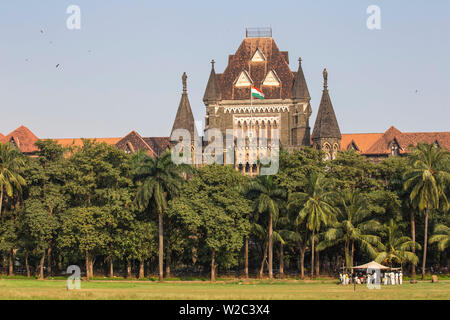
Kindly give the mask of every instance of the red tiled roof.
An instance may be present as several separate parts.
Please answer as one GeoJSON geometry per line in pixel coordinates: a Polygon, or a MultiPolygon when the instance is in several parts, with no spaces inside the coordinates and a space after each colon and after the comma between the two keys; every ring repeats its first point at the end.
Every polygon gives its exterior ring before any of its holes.
{"type": "Polygon", "coordinates": [[[380,137],[373,144],[364,154],[371,155],[375,155],[388,154],[392,151],[390,149],[391,144],[395,141],[399,146],[399,153],[402,154],[410,152],[409,148],[411,145],[414,146],[421,142],[432,143],[438,142],[439,146],[450,150],[450,132],[432,132],[410,133],[403,133],[397,129],[393,125],[380,137]]]}
{"type": "Polygon", "coordinates": [[[11,142],[15,144],[23,153],[32,153],[38,151],[38,148],[34,144],[39,140],[26,126],[21,126],[6,136],[7,137],[0,138],[0,142],[6,143],[7,142],[11,142]]]}
{"type": "Polygon", "coordinates": [[[357,151],[361,153],[364,153],[384,134],[380,133],[361,133],[359,134],[342,134],[341,147],[342,150],[348,150],[352,142],[356,145],[357,149],[357,151]]]}
{"type": "Polygon", "coordinates": [[[133,131],[127,135],[115,144],[119,149],[126,150],[127,148],[132,149],[129,151],[133,152],[139,150],[146,150],[149,155],[154,156],[158,154],[148,145],[148,144],[137,132],[133,131]]]}
{"type": "MultiPolygon", "coordinates": [[[[52,139],[62,146],[82,146],[83,144],[82,138],[66,138],[62,139],[52,139]]],[[[93,140],[98,143],[105,143],[109,145],[114,145],[122,139],[123,138],[88,138],[89,140],[93,140]]]]}

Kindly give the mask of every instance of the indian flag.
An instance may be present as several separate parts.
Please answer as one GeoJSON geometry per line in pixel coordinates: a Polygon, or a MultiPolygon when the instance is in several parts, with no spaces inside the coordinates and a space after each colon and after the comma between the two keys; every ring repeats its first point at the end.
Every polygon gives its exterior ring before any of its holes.
{"type": "Polygon", "coordinates": [[[263,99],[264,99],[264,95],[262,91],[259,89],[253,86],[251,88],[251,96],[256,98],[263,99]]]}

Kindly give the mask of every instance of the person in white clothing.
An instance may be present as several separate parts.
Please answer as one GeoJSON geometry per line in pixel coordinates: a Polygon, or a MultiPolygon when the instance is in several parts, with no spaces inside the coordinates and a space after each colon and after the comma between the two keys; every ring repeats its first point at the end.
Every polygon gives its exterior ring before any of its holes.
{"type": "Polygon", "coordinates": [[[395,274],[395,284],[399,284],[399,274],[397,271],[395,274]]]}
{"type": "Polygon", "coordinates": [[[399,276],[399,284],[402,285],[403,276],[402,271],[400,271],[399,276]]]}
{"type": "Polygon", "coordinates": [[[394,272],[391,272],[390,275],[391,285],[395,285],[395,279],[394,272]]]}

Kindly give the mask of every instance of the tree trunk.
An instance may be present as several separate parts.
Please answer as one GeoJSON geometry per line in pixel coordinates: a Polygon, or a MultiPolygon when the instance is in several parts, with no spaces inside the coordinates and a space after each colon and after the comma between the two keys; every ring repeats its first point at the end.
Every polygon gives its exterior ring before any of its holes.
{"type": "Polygon", "coordinates": [[[44,249],[40,262],[40,268],[39,279],[42,280],[44,279],[44,269],[45,255],[45,251],[44,249]]]}
{"type": "Polygon", "coordinates": [[[47,251],[47,274],[48,276],[52,276],[52,268],[51,266],[52,262],[51,255],[52,249],[50,246],[47,251]]]}
{"type": "Polygon", "coordinates": [[[319,276],[320,274],[320,266],[319,251],[317,251],[316,254],[316,261],[315,268],[316,268],[315,272],[316,276],[319,276]]]}
{"type": "Polygon", "coordinates": [[[90,273],[91,277],[94,277],[94,271],[93,266],[95,261],[94,259],[90,259],[89,263],[90,273]]]}
{"type": "Polygon", "coordinates": [[[171,259],[170,242],[169,237],[167,237],[166,242],[166,278],[170,278],[171,276],[171,259]]]}
{"type": "Polygon", "coordinates": [[[86,274],[86,279],[89,280],[90,278],[90,274],[89,261],[89,257],[87,249],[85,252],[85,258],[86,274]]]}
{"type": "Polygon", "coordinates": [[[267,254],[268,246],[268,242],[266,242],[263,258],[261,263],[261,267],[259,273],[259,277],[261,280],[263,276],[264,264],[265,260],[266,262],[267,254]]]}
{"type": "Polygon", "coordinates": [[[163,218],[162,213],[160,210],[158,213],[159,233],[159,282],[163,282],[163,261],[164,257],[163,238],[163,218]]]}
{"type": "Polygon", "coordinates": [[[246,236],[245,239],[245,250],[244,254],[245,266],[245,277],[247,280],[249,276],[248,271],[248,247],[249,243],[248,236],[246,236]]]}
{"type": "Polygon", "coordinates": [[[27,275],[27,278],[30,278],[31,275],[30,270],[28,259],[29,255],[28,250],[25,255],[25,263],[27,275]]]}
{"type": "Polygon", "coordinates": [[[0,217],[3,217],[2,206],[3,199],[4,189],[2,185],[0,188],[0,217]]]}
{"type": "Polygon", "coordinates": [[[313,228],[312,236],[312,240],[311,257],[311,280],[313,280],[314,276],[314,259],[315,245],[314,241],[315,235],[315,231],[313,228]]]}
{"type": "MultiPolygon", "coordinates": [[[[415,240],[416,236],[415,231],[415,216],[414,212],[411,207],[410,216],[411,214],[411,232],[413,245],[412,249],[412,253],[415,254],[416,250],[415,245],[415,240]]],[[[412,263],[411,266],[411,279],[414,280],[416,279],[416,267],[414,263],[412,263]]]]}
{"type": "Polygon", "coordinates": [[[425,280],[425,271],[426,263],[427,249],[428,233],[427,235],[428,223],[429,215],[428,200],[427,202],[426,212],[425,223],[424,242],[423,260],[422,269],[422,280],[425,280]]]}
{"type": "Polygon", "coordinates": [[[61,255],[59,255],[58,260],[58,270],[62,270],[63,269],[62,266],[62,259],[61,255]]]}
{"type": "Polygon", "coordinates": [[[9,266],[8,275],[10,276],[14,276],[14,254],[13,249],[10,250],[9,259],[9,266]]]}
{"type": "Polygon", "coordinates": [[[301,279],[303,280],[305,276],[305,272],[304,263],[306,248],[305,249],[302,245],[300,248],[300,265],[301,279]]]}
{"type": "Polygon", "coordinates": [[[284,246],[282,242],[280,244],[280,278],[283,278],[284,276],[284,246]]]}
{"type": "Polygon", "coordinates": [[[144,273],[145,269],[144,270],[145,261],[143,260],[140,261],[139,275],[139,279],[143,279],[145,276],[145,271],[144,273]]]}
{"type": "Polygon", "coordinates": [[[268,265],[269,273],[269,279],[273,279],[273,220],[272,211],[270,211],[269,222],[269,267],[268,265]]]}
{"type": "Polygon", "coordinates": [[[216,281],[215,270],[215,250],[216,249],[212,248],[212,252],[211,265],[211,282],[215,282],[216,281]]]}
{"type": "Polygon", "coordinates": [[[109,276],[110,278],[114,278],[114,270],[113,259],[111,256],[109,259],[110,264],[109,262],[109,276]]]}
{"type": "Polygon", "coordinates": [[[353,267],[354,263],[354,253],[355,249],[354,242],[352,239],[351,257],[351,266],[349,267],[353,267]]]}
{"type": "Polygon", "coordinates": [[[351,263],[350,248],[350,241],[348,240],[346,240],[345,245],[345,263],[347,268],[349,268],[351,267],[351,263]]]}
{"type": "Polygon", "coordinates": [[[130,260],[127,260],[127,278],[131,278],[132,277],[131,268],[132,270],[131,265],[131,264],[130,260]]]}

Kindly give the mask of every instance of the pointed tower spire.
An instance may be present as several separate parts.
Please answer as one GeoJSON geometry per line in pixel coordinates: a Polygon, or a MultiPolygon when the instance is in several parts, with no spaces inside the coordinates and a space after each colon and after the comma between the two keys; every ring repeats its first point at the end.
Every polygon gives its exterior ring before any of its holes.
{"type": "Polygon", "coordinates": [[[324,82],[324,87],[322,96],[313,132],[312,137],[313,142],[320,147],[322,144],[320,140],[327,139],[341,139],[341,134],[334,110],[328,91],[328,73],[325,68],[323,72],[324,82]]]}
{"type": "Polygon", "coordinates": [[[310,95],[308,89],[305,78],[302,68],[302,63],[301,65],[302,59],[300,58],[298,59],[299,63],[298,70],[296,76],[294,80],[292,92],[292,98],[295,99],[305,99],[309,100],[310,99],[310,95]]]}
{"type": "Polygon", "coordinates": [[[187,76],[185,71],[182,76],[183,91],[182,95],[177,112],[173,125],[171,132],[172,136],[173,131],[177,129],[185,129],[189,131],[191,135],[191,139],[194,140],[198,135],[195,124],[194,116],[193,115],[188,97],[187,90],[187,76]]]}
{"type": "Polygon", "coordinates": [[[221,95],[220,90],[217,79],[214,67],[215,61],[213,60],[212,59],[211,64],[212,66],[210,75],[204,95],[203,100],[206,103],[212,102],[216,101],[221,100],[221,95]]]}

